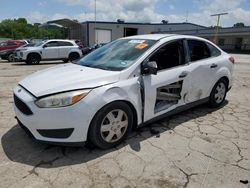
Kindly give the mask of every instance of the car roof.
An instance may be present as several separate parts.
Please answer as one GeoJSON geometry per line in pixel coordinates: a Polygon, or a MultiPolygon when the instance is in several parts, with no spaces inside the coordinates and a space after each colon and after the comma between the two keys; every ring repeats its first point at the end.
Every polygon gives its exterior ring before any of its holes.
{"type": "Polygon", "coordinates": [[[188,35],[171,34],[149,34],[145,35],[137,35],[128,37],[124,37],[127,39],[142,39],[155,40],[159,40],[167,38],[170,40],[173,39],[183,38],[190,39],[195,39],[202,40],[206,41],[206,39],[199,37],[188,35]]]}
{"type": "Polygon", "coordinates": [[[176,34],[147,34],[145,35],[136,35],[128,37],[125,38],[128,39],[142,39],[155,40],[159,40],[163,38],[174,36],[176,34]]]}
{"type": "Polygon", "coordinates": [[[55,41],[69,42],[75,42],[73,40],[69,40],[61,39],[49,39],[51,40],[46,40],[46,42],[55,41]]]}

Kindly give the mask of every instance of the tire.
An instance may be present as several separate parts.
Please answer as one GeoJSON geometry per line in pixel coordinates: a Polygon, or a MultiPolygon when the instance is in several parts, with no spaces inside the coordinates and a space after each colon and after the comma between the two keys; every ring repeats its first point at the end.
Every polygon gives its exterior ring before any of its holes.
{"type": "Polygon", "coordinates": [[[69,61],[69,59],[64,59],[63,61],[64,63],[68,63],[69,61]]]}
{"type": "Polygon", "coordinates": [[[68,57],[69,61],[74,61],[80,58],[80,55],[78,53],[74,52],[73,52],[69,54],[69,59],[68,57]]]}
{"type": "Polygon", "coordinates": [[[90,141],[96,146],[102,149],[108,149],[120,144],[126,138],[127,134],[131,131],[133,123],[133,114],[131,109],[126,103],[122,102],[112,102],[104,107],[100,110],[99,110],[95,116],[92,121],[89,129],[88,140],[90,141]]]}
{"type": "Polygon", "coordinates": [[[222,78],[223,79],[221,79],[216,83],[211,92],[209,99],[209,106],[213,108],[215,108],[219,107],[224,103],[228,89],[228,84],[226,80],[222,78]]]}
{"type": "Polygon", "coordinates": [[[39,55],[37,54],[32,54],[28,55],[28,57],[26,61],[27,64],[32,65],[39,64],[41,59],[39,55]]]}
{"type": "Polygon", "coordinates": [[[14,62],[15,61],[15,57],[14,54],[10,54],[8,57],[8,61],[10,62],[14,62]]]}

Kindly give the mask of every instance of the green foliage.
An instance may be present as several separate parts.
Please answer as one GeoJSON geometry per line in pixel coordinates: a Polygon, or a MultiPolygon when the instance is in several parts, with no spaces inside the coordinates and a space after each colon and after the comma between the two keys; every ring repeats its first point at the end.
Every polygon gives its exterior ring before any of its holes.
{"type": "Polygon", "coordinates": [[[245,27],[245,24],[243,22],[239,22],[233,25],[235,26],[232,27],[241,27],[239,28],[245,27]]]}
{"type": "Polygon", "coordinates": [[[37,23],[33,25],[29,24],[25,18],[19,18],[17,19],[6,19],[1,22],[0,23],[0,37],[4,38],[23,39],[30,39],[34,38],[41,39],[53,39],[57,38],[58,39],[62,39],[67,38],[67,32],[65,28],[61,28],[53,26],[40,27],[41,25],[37,23]]]}

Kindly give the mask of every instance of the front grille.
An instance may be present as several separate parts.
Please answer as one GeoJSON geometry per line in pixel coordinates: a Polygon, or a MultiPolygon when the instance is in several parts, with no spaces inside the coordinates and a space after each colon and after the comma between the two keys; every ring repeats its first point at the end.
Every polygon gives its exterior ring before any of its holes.
{"type": "Polygon", "coordinates": [[[15,105],[23,114],[28,115],[32,115],[33,113],[27,105],[15,95],[14,96],[14,101],[15,105]]]}
{"type": "Polygon", "coordinates": [[[43,137],[52,138],[56,138],[63,139],[67,138],[71,135],[74,130],[74,128],[66,128],[64,129],[37,129],[37,130],[43,137]]]}

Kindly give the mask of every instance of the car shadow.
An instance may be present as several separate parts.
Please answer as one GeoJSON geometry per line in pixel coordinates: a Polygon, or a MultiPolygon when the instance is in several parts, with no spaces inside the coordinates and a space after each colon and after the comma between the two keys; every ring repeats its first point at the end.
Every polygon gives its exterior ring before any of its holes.
{"type": "Polygon", "coordinates": [[[125,141],[117,147],[105,150],[102,150],[89,145],[82,147],[70,147],[56,146],[39,143],[32,140],[28,136],[18,125],[16,125],[3,135],[1,139],[1,143],[4,151],[9,160],[15,162],[33,166],[34,168],[38,167],[43,168],[55,168],[65,166],[85,163],[92,160],[102,157],[109,154],[126,146],[128,146],[133,150],[137,152],[141,151],[141,142],[151,137],[160,137],[161,133],[165,132],[169,132],[171,134],[173,129],[177,126],[185,122],[187,122],[193,119],[205,116],[210,113],[214,112],[227,105],[229,101],[225,101],[223,105],[219,108],[210,108],[205,105],[201,105],[172,116],[153,123],[147,126],[138,129],[130,133],[125,141]],[[177,123],[172,124],[168,122],[174,119],[178,119],[177,123]]]}

